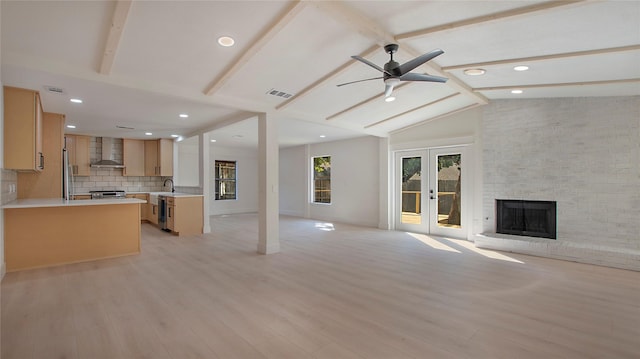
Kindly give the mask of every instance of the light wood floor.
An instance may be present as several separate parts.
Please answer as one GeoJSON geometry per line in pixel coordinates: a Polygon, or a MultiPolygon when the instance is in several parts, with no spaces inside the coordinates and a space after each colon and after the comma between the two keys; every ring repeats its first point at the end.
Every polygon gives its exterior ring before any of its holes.
{"type": "Polygon", "coordinates": [[[382,230],[283,217],[281,223],[281,253],[267,256],[257,255],[257,217],[249,214],[212,218],[214,234],[178,238],[143,224],[142,255],[7,274],[2,283],[2,359],[81,358],[278,358],[610,358],[640,358],[640,273],[528,256],[475,250],[468,242],[432,238],[382,230]]]}

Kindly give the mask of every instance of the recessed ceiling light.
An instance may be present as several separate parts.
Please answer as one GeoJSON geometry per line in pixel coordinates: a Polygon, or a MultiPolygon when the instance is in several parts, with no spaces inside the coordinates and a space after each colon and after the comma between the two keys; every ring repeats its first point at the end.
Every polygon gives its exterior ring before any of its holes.
{"type": "Polygon", "coordinates": [[[213,139],[209,140],[212,142],[217,142],[217,140],[213,139]]]}
{"type": "Polygon", "coordinates": [[[464,70],[464,72],[466,75],[473,76],[477,76],[482,75],[486,73],[486,70],[478,68],[474,68],[472,69],[468,69],[464,70]]]}
{"type": "Polygon", "coordinates": [[[392,96],[388,96],[390,97],[386,97],[385,100],[386,102],[390,102],[395,101],[396,98],[392,96]]]}
{"type": "Polygon", "coordinates": [[[70,101],[70,102],[75,103],[79,103],[77,104],[83,103],[83,100],[75,98],[71,98],[70,101]]]}
{"type": "Polygon", "coordinates": [[[523,90],[521,90],[515,89],[517,90],[512,90],[511,93],[514,94],[522,94],[523,92],[523,90]]]}
{"type": "Polygon", "coordinates": [[[172,134],[171,137],[176,138],[180,137],[180,136],[176,134],[172,134]]]}
{"type": "Polygon", "coordinates": [[[518,65],[520,66],[515,66],[514,69],[516,71],[525,71],[529,69],[529,67],[524,65],[518,65]]]}
{"type": "Polygon", "coordinates": [[[318,137],[322,138],[326,138],[326,135],[321,135],[318,137]]]}
{"type": "Polygon", "coordinates": [[[236,41],[232,38],[227,36],[223,36],[219,38],[218,37],[218,42],[221,46],[228,47],[233,46],[235,42],[236,41]]]}
{"type": "Polygon", "coordinates": [[[150,132],[146,132],[145,135],[150,136],[153,134],[150,132]]]}
{"type": "Polygon", "coordinates": [[[180,116],[178,117],[183,118],[187,118],[190,116],[187,114],[183,113],[178,115],[180,116]]]}
{"type": "Polygon", "coordinates": [[[71,129],[75,129],[77,127],[74,125],[66,125],[66,127],[71,129]]]}

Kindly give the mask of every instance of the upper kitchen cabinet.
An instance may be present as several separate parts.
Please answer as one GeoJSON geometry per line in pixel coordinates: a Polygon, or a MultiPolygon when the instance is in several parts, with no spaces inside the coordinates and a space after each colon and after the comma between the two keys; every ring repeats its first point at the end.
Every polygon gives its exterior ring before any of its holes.
{"type": "Polygon", "coordinates": [[[69,165],[70,165],[74,176],[90,176],[90,147],[91,137],[88,136],[65,134],[66,147],[69,157],[69,165]]]}
{"type": "Polygon", "coordinates": [[[145,176],[145,140],[127,139],[123,139],[123,163],[125,167],[123,170],[123,176],[145,176]]]}
{"type": "Polygon", "coordinates": [[[62,158],[62,150],[64,146],[63,132],[65,119],[65,114],[43,113],[43,153],[47,160],[47,166],[41,171],[22,171],[18,172],[17,183],[18,185],[17,198],[21,199],[34,198],[62,198],[62,171],[63,167],[62,158]]]}
{"type": "Polygon", "coordinates": [[[145,168],[145,176],[173,176],[173,141],[168,139],[160,139],[158,140],[145,140],[144,158],[145,168]]]}
{"type": "Polygon", "coordinates": [[[42,144],[42,126],[43,112],[38,91],[9,87],[4,87],[4,168],[22,171],[42,171],[45,165],[45,161],[42,144]]]}

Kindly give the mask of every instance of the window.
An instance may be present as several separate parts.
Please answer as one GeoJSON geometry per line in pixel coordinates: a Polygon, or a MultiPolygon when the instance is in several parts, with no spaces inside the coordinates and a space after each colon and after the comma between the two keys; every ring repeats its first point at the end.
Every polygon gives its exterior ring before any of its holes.
{"type": "Polygon", "coordinates": [[[313,157],[313,203],[331,203],[331,156],[324,156],[322,157],[313,157]]]}
{"type": "Polygon", "coordinates": [[[215,160],[215,200],[236,200],[236,161],[219,161],[215,160]]]}

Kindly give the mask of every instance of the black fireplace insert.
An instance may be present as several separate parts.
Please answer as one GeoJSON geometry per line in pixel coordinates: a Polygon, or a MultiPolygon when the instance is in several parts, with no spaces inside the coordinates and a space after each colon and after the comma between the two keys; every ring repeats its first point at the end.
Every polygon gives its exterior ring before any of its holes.
{"type": "Polygon", "coordinates": [[[510,200],[496,200],[497,216],[497,233],[556,239],[556,201],[550,201],[510,200]]]}

